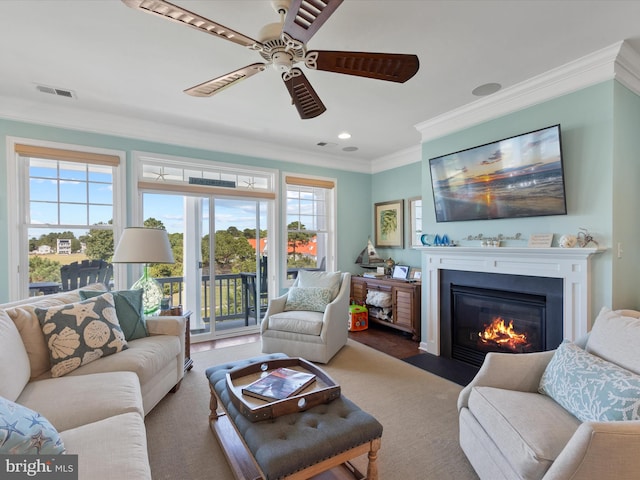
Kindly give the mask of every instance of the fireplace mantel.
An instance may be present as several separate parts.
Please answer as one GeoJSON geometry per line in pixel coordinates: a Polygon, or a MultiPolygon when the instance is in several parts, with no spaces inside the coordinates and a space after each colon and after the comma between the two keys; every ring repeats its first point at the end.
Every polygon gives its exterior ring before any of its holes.
{"type": "Polygon", "coordinates": [[[591,315],[590,308],[590,257],[605,250],[594,248],[529,248],[505,247],[413,247],[422,252],[422,307],[423,327],[420,348],[434,355],[440,355],[439,288],[439,270],[453,270],[559,278],[563,278],[563,326],[564,338],[574,340],[588,333],[591,315]]]}

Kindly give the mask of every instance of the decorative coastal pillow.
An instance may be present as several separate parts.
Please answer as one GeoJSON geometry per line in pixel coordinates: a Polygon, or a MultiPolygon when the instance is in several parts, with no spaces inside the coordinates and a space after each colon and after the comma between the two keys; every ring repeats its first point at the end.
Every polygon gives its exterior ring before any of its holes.
{"type": "Polygon", "coordinates": [[[589,353],[569,341],[565,341],[559,346],[544,372],[539,385],[539,392],[549,396],[581,421],[607,421],[640,420],[640,377],[632,372],[589,353]]]}
{"type": "Polygon", "coordinates": [[[61,454],[65,452],[64,445],[59,434],[49,421],[38,413],[0,396],[0,453],[12,455],[18,454],[25,455],[61,454]]]}
{"type": "Polygon", "coordinates": [[[335,299],[340,289],[341,276],[341,272],[334,272],[314,271],[300,270],[298,273],[297,287],[310,287],[327,288],[331,290],[331,300],[335,299]]]}
{"type": "MultiPolygon", "coordinates": [[[[143,289],[137,289],[135,290],[127,290],[115,291],[109,292],[113,295],[117,317],[121,328],[127,341],[149,336],[146,325],[145,318],[143,311],[143,289]]],[[[79,290],[80,299],[83,300],[96,297],[105,293],[100,291],[90,290],[79,290]]]]}
{"type": "Polygon", "coordinates": [[[330,289],[317,287],[291,287],[288,292],[284,310],[287,311],[312,311],[323,312],[332,299],[332,293],[330,289]]]}
{"type": "Polygon", "coordinates": [[[41,308],[35,308],[48,348],[52,367],[51,372],[53,377],[60,377],[82,366],[102,357],[119,352],[128,347],[117,316],[112,293],[106,293],[97,297],[79,302],[45,309],[41,308]]]}

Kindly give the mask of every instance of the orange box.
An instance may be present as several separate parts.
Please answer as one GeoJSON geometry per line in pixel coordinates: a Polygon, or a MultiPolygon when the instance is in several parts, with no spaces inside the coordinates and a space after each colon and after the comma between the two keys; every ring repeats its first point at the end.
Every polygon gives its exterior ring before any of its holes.
{"type": "Polygon", "coordinates": [[[360,331],[368,329],[368,311],[366,306],[352,304],[354,305],[350,305],[349,312],[348,331],[360,331]]]}

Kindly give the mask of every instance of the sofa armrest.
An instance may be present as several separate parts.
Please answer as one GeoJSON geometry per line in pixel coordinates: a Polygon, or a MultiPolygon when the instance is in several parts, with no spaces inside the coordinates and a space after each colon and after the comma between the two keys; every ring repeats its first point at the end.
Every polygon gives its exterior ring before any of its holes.
{"type": "Polygon", "coordinates": [[[472,388],[476,386],[486,386],[524,392],[537,392],[540,380],[547,365],[553,356],[556,350],[552,351],[518,354],[501,353],[491,352],[486,355],[484,362],[474,378],[461,392],[458,398],[458,410],[468,406],[468,401],[472,388]]]}
{"type": "Polygon", "coordinates": [[[147,317],[146,320],[147,329],[150,335],[170,335],[184,337],[186,326],[186,319],[181,316],[156,316],[152,317],[147,317]]]}
{"type": "Polygon", "coordinates": [[[620,421],[618,422],[586,422],[581,424],[570,440],[544,476],[543,480],[598,480],[606,478],[614,479],[637,478],[640,467],[640,457],[638,453],[640,449],[640,421],[620,421]]]}

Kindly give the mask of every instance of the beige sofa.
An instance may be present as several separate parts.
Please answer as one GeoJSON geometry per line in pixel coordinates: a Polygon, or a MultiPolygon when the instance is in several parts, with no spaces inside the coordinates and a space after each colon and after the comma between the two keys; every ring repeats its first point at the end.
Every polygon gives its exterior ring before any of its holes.
{"type": "MultiPolygon", "coordinates": [[[[78,290],[33,298],[0,305],[0,396],[39,413],[48,420],[59,433],[67,453],[78,455],[79,478],[88,480],[133,478],[140,479],[151,478],[148,458],[144,417],[170,390],[178,387],[184,373],[185,321],[180,317],[161,317],[145,319],[150,336],[128,341],[127,349],[92,361],[63,376],[52,378],[48,350],[34,307],[46,308],[81,301],[78,290]]],[[[96,284],[82,290],[105,290],[104,285],[96,284]]]]}
{"type": "Polygon", "coordinates": [[[598,316],[588,337],[576,343],[565,342],[555,351],[526,354],[489,353],[474,380],[462,390],[458,401],[461,447],[482,480],[516,479],[629,480],[639,478],[640,464],[640,312],[622,310],[613,312],[604,308],[598,316]]]}

